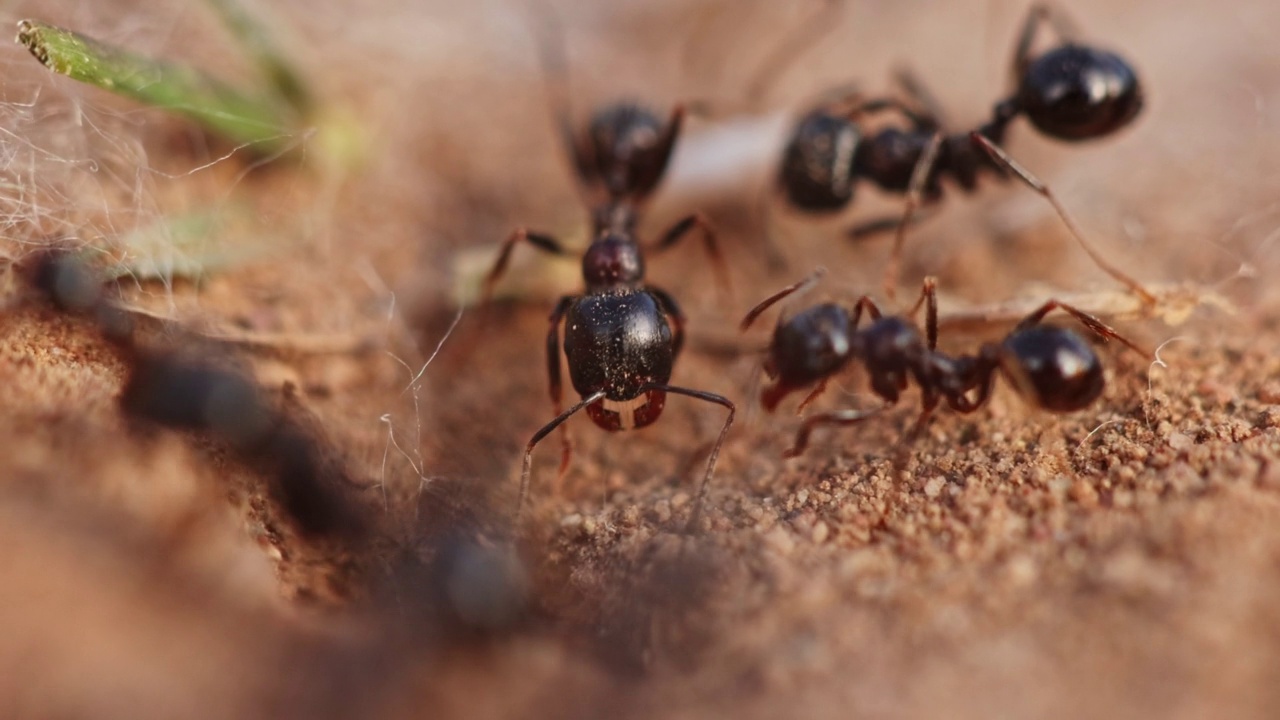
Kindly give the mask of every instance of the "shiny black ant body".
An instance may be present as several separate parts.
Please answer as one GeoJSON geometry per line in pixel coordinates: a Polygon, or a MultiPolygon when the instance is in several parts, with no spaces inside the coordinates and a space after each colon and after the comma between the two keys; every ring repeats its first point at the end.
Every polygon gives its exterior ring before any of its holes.
{"type": "MultiPolygon", "coordinates": [[[[1115,339],[1143,355],[1145,351],[1096,317],[1056,300],[1049,300],[1022,319],[1000,343],[984,343],[975,355],[952,355],[937,350],[937,304],[934,278],[926,278],[912,317],[922,304],[927,308],[924,338],[909,316],[884,316],[871,298],[862,295],[849,310],[836,303],[819,303],[776,325],[764,368],[773,383],[762,392],[762,403],[769,412],[790,392],[813,386],[801,409],[822,392],[828,379],[855,361],[866,368],[872,391],[886,403],[870,411],[840,410],[807,416],[785,458],[802,454],[814,429],[824,425],[854,425],[895,405],[912,379],[921,388],[922,413],[904,439],[904,446],[916,438],[937,406],[944,401],[955,412],[972,413],[988,401],[997,372],[1003,375],[1023,397],[1041,409],[1061,413],[1082,410],[1098,398],[1104,387],[1103,368],[1095,352],[1086,341],[1070,329],[1040,324],[1055,308],[1069,314],[1103,339],[1115,339]],[[860,328],[864,311],[871,323],[860,328]]],[[[743,330],[775,303],[794,293],[812,286],[820,276],[821,271],[768,297],[749,312],[740,325],[743,330]]]]}
{"type": "MultiPolygon", "coordinates": [[[[581,139],[574,130],[565,89],[566,66],[562,54],[544,42],[543,59],[550,86],[554,117],[563,143],[569,153],[579,187],[592,210],[592,242],[582,255],[583,293],[561,297],[552,312],[545,346],[550,393],[556,417],[535,433],[525,448],[517,507],[518,520],[528,492],[533,451],[539,442],[582,409],[596,425],[611,432],[648,426],[660,418],[668,394],[682,395],[722,405],[730,411],[709,456],[689,521],[690,528],[696,523],[724,439],[734,419],[735,404],[721,395],[669,384],[674,364],[684,344],[686,317],[671,294],[645,282],[644,252],[636,236],[638,211],[663,178],[685,113],[678,105],[665,124],[639,106],[621,102],[595,114],[581,139]],[[563,346],[571,381],[582,400],[562,411],[560,324],[564,325],[563,346]]],[[[487,300],[506,269],[511,252],[522,240],[551,255],[570,254],[556,238],[520,227],[507,238],[485,281],[484,296],[487,300]]],[[[651,248],[657,251],[671,247],[696,227],[702,228],[707,248],[723,281],[725,273],[712,231],[699,213],[678,221],[651,248]]],[[[561,474],[567,469],[572,449],[566,433],[562,434],[561,474]]]]}
{"type": "Polygon", "coordinates": [[[1128,125],[1143,107],[1143,95],[1136,72],[1117,54],[1078,43],[1075,27],[1057,10],[1038,3],[1029,12],[1015,49],[1012,65],[1016,88],[1011,96],[996,103],[991,119],[972,132],[947,133],[937,103],[913,76],[901,71],[896,78],[908,97],[905,101],[893,98],[864,99],[857,92],[827,103],[802,118],[786,145],[776,182],[789,205],[809,213],[840,211],[852,200],[857,180],[870,181],[885,191],[907,194],[903,218],[883,218],[859,224],[848,232],[856,238],[897,227],[897,234],[885,280],[886,293],[893,298],[906,226],[912,222],[917,205],[942,199],[942,178],[949,178],[966,192],[976,191],[981,175],[1009,178],[1010,172],[1050,202],[1081,246],[1097,265],[1149,303],[1155,300],[1138,282],[1107,262],[1088,242],[1046,185],[1000,149],[1012,120],[1024,115],[1042,134],[1064,141],[1084,141],[1109,135],[1128,125]],[[907,128],[889,126],[869,135],[859,123],[867,116],[888,111],[897,112],[907,120],[907,128]],[[1061,41],[1055,47],[1033,57],[1030,50],[1038,30],[1047,21],[1061,41]]]}

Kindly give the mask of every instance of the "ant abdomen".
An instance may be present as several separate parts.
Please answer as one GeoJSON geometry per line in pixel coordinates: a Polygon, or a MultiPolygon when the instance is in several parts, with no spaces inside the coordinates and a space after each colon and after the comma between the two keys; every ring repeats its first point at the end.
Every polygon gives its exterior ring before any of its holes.
{"type": "Polygon", "coordinates": [[[809,114],[801,120],[784,151],[778,182],[790,204],[801,210],[814,213],[833,212],[844,208],[852,200],[855,178],[853,159],[855,151],[861,140],[860,129],[847,118],[821,110],[809,114]]]}
{"type": "Polygon", "coordinates": [[[1052,412],[1065,413],[1079,411],[1091,405],[1101,394],[1105,385],[1103,367],[1092,346],[1079,335],[1069,329],[1048,325],[1034,325],[1015,332],[1003,341],[1001,367],[1021,394],[1040,408],[1052,412]]]}
{"type": "Polygon", "coordinates": [[[1030,62],[1021,80],[1016,98],[1017,105],[1038,130],[1057,139],[1069,141],[1087,140],[1105,136],[1125,126],[1139,114],[1143,104],[1143,98],[1138,78],[1131,65],[1117,55],[1108,51],[1070,44],[1046,52],[1030,62]]]}

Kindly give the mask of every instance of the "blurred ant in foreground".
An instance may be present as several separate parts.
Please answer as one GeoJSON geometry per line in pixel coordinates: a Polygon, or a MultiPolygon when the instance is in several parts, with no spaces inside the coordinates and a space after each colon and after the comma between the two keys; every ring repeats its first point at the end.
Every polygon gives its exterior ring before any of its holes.
{"type": "MultiPolygon", "coordinates": [[[[662,180],[683,120],[684,108],[678,104],[665,124],[640,107],[623,102],[596,113],[581,139],[574,131],[567,94],[567,65],[561,44],[547,42],[544,34],[541,51],[554,117],[583,195],[592,212],[593,240],[582,256],[583,294],[562,296],[552,312],[545,346],[551,399],[557,416],[534,434],[525,448],[516,514],[518,522],[528,492],[533,451],[539,442],[582,409],[598,427],[611,431],[645,427],[660,418],[668,394],[683,395],[724,406],[730,412],[711,451],[689,521],[689,528],[696,524],[721,447],[734,418],[735,404],[721,395],[669,384],[674,362],[683,347],[686,318],[671,294],[644,281],[644,253],[635,233],[639,209],[662,180]],[[562,321],[565,327],[563,346],[573,387],[582,396],[579,402],[563,412],[559,334],[562,321]]],[[[485,281],[483,296],[486,303],[506,268],[515,245],[525,241],[543,252],[564,256],[570,252],[550,235],[519,228],[506,239],[485,281]]],[[[702,228],[710,255],[723,281],[726,276],[713,233],[699,214],[679,220],[652,246],[656,251],[671,247],[697,226],[702,228]]],[[[561,475],[567,470],[572,451],[566,428],[562,428],[561,475]]],[[[549,30],[555,30],[553,15],[544,14],[549,30]]]]}
{"type": "Polygon", "coordinates": [[[907,194],[903,218],[882,218],[857,225],[848,232],[854,239],[897,227],[897,232],[884,282],[888,297],[895,295],[905,231],[921,202],[933,203],[942,199],[942,178],[950,178],[966,192],[974,192],[983,173],[1007,179],[1010,172],[1050,202],[1080,246],[1099,267],[1150,304],[1155,298],[1138,282],[1106,261],[1088,242],[1047,186],[1001,150],[1009,124],[1023,114],[1041,133],[1063,141],[1083,141],[1107,136],[1130,124],[1143,106],[1143,95],[1133,68],[1117,54],[1078,43],[1075,27],[1060,11],[1042,3],[1032,6],[1015,48],[1012,66],[1016,89],[1011,96],[996,103],[991,119],[972,132],[947,133],[936,101],[911,74],[899,72],[896,79],[908,97],[906,102],[891,98],[864,99],[856,92],[825,104],[802,118],[786,146],[776,182],[789,205],[812,214],[838,211],[853,198],[855,180],[869,180],[885,191],[907,194]],[[869,136],[859,123],[865,116],[892,110],[907,119],[907,128],[889,126],[869,136]],[[1030,54],[1037,31],[1047,22],[1061,41],[1040,55],[1030,54]]]}
{"type": "MultiPolygon", "coordinates": [[[[158,427],[197,432],[222,442],[231,452],[232,457],[263,475],[263,493],[278,505],[281,516],[291,521],[302,534],[315,538],[342,538],[356,546],[368,540],[373,527],[365,508],[349,490],[361,486],[342,464],[334,460],[315,432],[281,408],[246,374],[223,366],[209,354],[153,347],[140,336],[136,311],[125,306],[105,279],[70,250],[56,246],[42,249],[21,261],[27,284],[60,312],[89,318],[99,334],[115,348],[128,369],[119,396],[120,409],[130,418],[158,427]]],[[[177,324],[165,323],[165,336],[193,342],[177,324]]]]}
{"type": "MultiPolygon", "coordinates": [[[[937,350],[937,311],[935,279],[926,277],[919,300],[909,314],[913,316],[922,304],[927,308],[924,338],[909,317],[884,315],[868,296],[859,297],[850,311],[835,302],[815,305],[776,325],[763,370],[774,382],[762,392],[762,403],[769,412],[790,392],[815,386],[802,403],[802,409],[820,394],[830,378],[856,360],[867,369],[872,391],[886,402],[883,406],[868,411],[842,410],[807,416],[785,458],[802,454],[814,429],[825,425],[853,426],[895,405],[912,379],[922,389],[921,413],[903,441],[904,447],[913,442],[941,401],[960,414],[974,412],[989,400],[997,371],[1003,375],[1024,398],[1041,409],[1061,413],[1083,410],[1101,395],[1105,383],[1101,361],[1087,342],[1070,329],[1040,324],[1055,308],[1068,313],[1104,340],[1115,339],[1141,354],[1148,354],[1096,317],[1056,300],[1049,300],[1022,319],[1000,343],[984,343],[975,355],[952,355],[937,350]],[[860,328],[864,311],[871,323],[860,328]]],[[[740,328],[746,330],[756,318],[780,300],[812,286],[822,274],[821,270],[763,300],[744,317],[740,328]]]]}

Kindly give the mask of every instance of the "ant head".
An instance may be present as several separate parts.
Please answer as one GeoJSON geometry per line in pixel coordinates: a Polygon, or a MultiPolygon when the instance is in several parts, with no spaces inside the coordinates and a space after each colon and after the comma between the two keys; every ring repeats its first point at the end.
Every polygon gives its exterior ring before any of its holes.
{"type": "Polygon", "coordinates": [[[1105,384],[1102,366],[1092,347],[1076,333],[1068,329],[1046,325],[1036,325],[1013,333],[1001,345],[1001,367],[1022,395],[1041,408],[1054,412],[1072,412],[1083,409],[1099,397],[1105,384]]]}
{"type": "Polygon", "coordinates": [[[60,309],[69,312],[84,312],[90,310],[100,302],[104,293],[104,283],[85,263],[66,250],[53,249],[38,253],[25,265],[32,285],[42,292],[60,309]]]}
{"type": "Polygon", "coordinates": [[[588,131],[588,140],[595,165],[593,169],[612,198],[632,197],[639,199],[651,193],[661,179],[668,163],[671,147],[663,142],[665,130],[663,122],[646,109],[630,104],[617,104],[601,111],[592,118],[588,131]]]}
{"type": "Polygon", "coordinates": [[[848,312],[838,305],[827,303],[808,308],[776,327],[769,351],[767,365],[776,373],[779,385],[797,389],[818,381],[838,371],[851,358],[852,334],[848,312]]]}
{"type": "Polygon", "coordinates": [[[860,129],[847,118],[819,109],[803,118],[785,148],[778,180],[779,185],[791,205],[807,212],[828,212],[841,209],[850,202],[854,189],[854,155],[861,138],[860,129]]]}
{"type": "Polygon", "coordinates": [[[1077,45],[1066,45],[1045,53],[1032,61],[1023,76],[1017,94],[1016,102],[1029,119],[1041,132],[1060,140],[1087,140],[1107,135],[1128,124],[1141,110],[1143,103],[1142,92],[1135,71],[1125,60],[1110,52],[1077,45]]]}
{"type": "Polygon", "coordinates": [[[616,232],[606,232],[592,243],[584,254],[582,262],[583,277],[588,288],[596,288],[632,284],[640,282],[644,276],[644,264],[640,249],[630,237],[616,232]]]}

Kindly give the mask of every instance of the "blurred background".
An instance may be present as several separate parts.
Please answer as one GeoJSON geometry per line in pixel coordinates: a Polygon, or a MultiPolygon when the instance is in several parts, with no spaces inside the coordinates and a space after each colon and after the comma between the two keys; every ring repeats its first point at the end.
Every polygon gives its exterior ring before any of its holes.
{"type": "MultiPolygon", "coordinates": [[[[0,376],[10,392],[0,424],[3,559],[0,563],[0,713],[9,717],[347,717],[726,714],[897,717],[1079,716],[1272,717],[1279,701],[1270,678],[1280,641],[1274,495],[1275,312],[1280,175],[1280,5],[1265,0],[1062,3],[1089,42],[1122,54],[1136,66],[1147,95],[1142,117],[1114,138],[1076,145],[1056,143],[1017,121],[1005,149],[1045,180],[1106,256],[1154,287],[1182,283],[1235,304],[1234,318],[1210,311],[1184,327],[1141,322],[1124,328],[1153,345],[1169,341],[1165,370],[1120,358],[1106,407],[1088,418],[1044,420],[1010,396],[960,429],[944,423],[905,490],[887,485],[883,448],[898,435],[894,424],[828,442],[799,465],[777,457],[794,423],[749,411],[763,339],[735,334],[740,315],[760,298],[823,264],[834,296],[878,289],[889,242],[843,240],[843,227],[902,208],[900,199],[862,188],[848,213],[816,220],[787,212],[772,194],[773,169],[791,123],[828,90],[855,82],[873,95],[891,92],[892,70],[909,66],[940,100],[956,130],[977,127],[1009,91],[1013,43],[1027,12],[1026,2],[629,0],[612,2],[246,2],[309,82],[321,111],[285,143],[290,159],[267,164],[173,116],[48,72],[16,43],[0,51],[5,80],[0,89],[0,255],[14,259],[57,237],[112,258],[133,304],[202,329],[349,340],[360,352],[256,352],[249,365],[266,388],[289,388],[335,454],[377,488],[366,494],[385,532],[364,554],[295,537],[262,501],[251,475],[197,437],[137,434],[113,404],[126,368],[84,327],[5,301],[0,376]],[[690,211],[703,210],[718,228],[735,287],[724,300],[695,241],[651,261],[649,279],[677,296],[690,314],[691,345],[673,381],[737,398],[745,409],[720,465],[709,538],[679,540],[662,524],[680,512],[722,415],[674,400],[653,430],[616,436],[575,421],[576,465],[553,492],[554,449],[537,454],[529,611],[515,630],[412,633],[415,592],[391,570],[476,494],[507,504],[526,438],[551,416],[542,357],[546,314],[557,295],[578,291],[577,262],[518,257],[507,297],[488,312],[457,310],[500,241],[521,225],[585,246],[588,221],[553,125],[531,17],[553,11],[563,27],[572,112],[580,123],[603,104],[631,98],[663,115],[677,101],[697,105],[640,232],[650,238],[690,211]],[[761,91],[754,85],[785,38],[819,16],[825,29],[761,91]],[[1131,433],[1082,460],[1070,449],[1111,421],[1131,433]],[[786,267],[770,266],[764,243],[775,244],[786,267]]],[[[1017,185],[989,182],[973,197],[956,191],[909,235],[903,285],[935,274],[954,306],[1110,288],[1043,199],[1017,185]]],[[[0,2],[3,21],[38,18],[147,55],[190,63],[234,84],[261,82],[208,3],[42,0],[0,2]]],[[[833,393],[837,404],[855,393],[856,376],[833,393]]]]}

